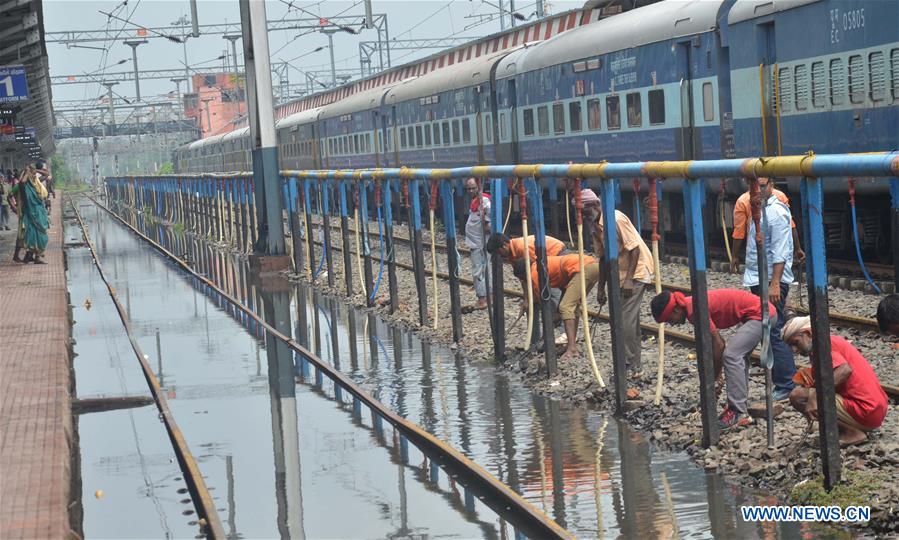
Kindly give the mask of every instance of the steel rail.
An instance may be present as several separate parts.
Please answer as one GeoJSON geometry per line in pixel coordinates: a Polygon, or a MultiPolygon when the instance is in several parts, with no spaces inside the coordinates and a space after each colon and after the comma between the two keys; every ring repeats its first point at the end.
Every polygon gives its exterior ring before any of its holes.
{"type": "Polygon", "coordinates": [[[392,425],[421,450],[428,453],[445,467],[453,470],[474,488],[488,497],[481,501],[500,513],[511,513],[521,520],[518,525],[526,535],[536,538],[574,538],[570,533],[480,466],[455,449],[412,422],[395,413],[369,394],[343,373],[336,370],[292,338],[281,333],[262,318],[205,276],[201,275],[181,259],[137,229],[105,205],[92,198],[93,202],[158,251],[175,262],[186,272],[215,291],[253,319],[269,333],[303,356],[334,383],[370,408],[373,415],[378,415],[392,425]]]}
{"type": "Polygon", "coordinates": [[[215,539],[225,539],[227,536],[217,512],[215,504],[203,478],[197,463],[190,450],[186,441],[175,420],[159,382],[134,336],[127,312],[119,300],[115,289],[109,282],[93,243],[76,205],[70,197],[68,201],[73,210],[82,232],[82,235],[95,263],[100,277],[106,286],[118,313],[132,348],[138,360],[172,444],[199,517],[205,521],[205,527],[200,526],[207,537],[215,539]]]}

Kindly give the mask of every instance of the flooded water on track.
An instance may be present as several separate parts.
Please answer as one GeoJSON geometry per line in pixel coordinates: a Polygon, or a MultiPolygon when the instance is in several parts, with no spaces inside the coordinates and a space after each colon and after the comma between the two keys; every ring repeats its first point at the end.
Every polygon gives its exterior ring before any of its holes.
{"type": "MultiPolygon", "coordinates": [[[[168,260],[87,200],[79,205],[105,270],[128,312],[136,336],[168,395],[169,403],[218,505],[227,533],[248,537],[506,537],[515,533],[511,524],[434,466],[421,452],[398,445],[391,428],[382,430],[343,401],[336,401],[334,384],[309,375],[309,363],[257,327],[249,317],[168,260]]],[[[656,449],[644,436],[603,412],[568,405],[534,394],[517,379],[488,364],[472,364],[448,348],[437,346],[309,287],[275,279],[260,283],[249,278],[244,257],[217,252],[213,247],[159,226],[144,226],[140,217],[120,209],[123,216],[256,312],[355,381],[389,408],[461,451],[578,537],[796,537],[806,532],[797,526],[744,523],[738,514],[741,504],[777,504],[775,498],[735,486],[696,467],[685,454],[656,449]]],[[[78,339],[76,368],[79,390],[147,392],[125,338],[116,358],[134,373],[120,375],[107,357],[113,340],[93,346],[78,339]]],[[[77,328],[96,314],[81,307],[85,296],[110,298],[89,261],[75,264],[70,250],[69,277],[77,328]]],[[[130,431],[121,427],[81,437],[83,469],[91,456],[102,456],[105,436],[130,444],[141,430],[160,432],[153,446],[171,451],[160,424],[130,431]]],[[[85,504],[85,528],[107,537],[120,530],[105,522],[127,521],[119,509],[85,504]]],[[[177,502],[180,474],[176,463],[160,463],[151,480],[157,497],[177,502]]],[[[159,511],[182,532],[196,516],[182,515],[183,505],[171,504],[159,511]]],[[[113,310],[105,323],[91,323],[98,333],[109,334],[117,319],[113,310]]],[[[145,531],[128,528],[132,536],[155,536],[161,527],[151,523],[145,531]]],[[[120,472],[140,486],[138,468],[120,472]]],[[[85,500],[94,489],[84,474],[85,500]]],[[[134,451],[121,449],[122,456],[133,461],[134,451]]]]}

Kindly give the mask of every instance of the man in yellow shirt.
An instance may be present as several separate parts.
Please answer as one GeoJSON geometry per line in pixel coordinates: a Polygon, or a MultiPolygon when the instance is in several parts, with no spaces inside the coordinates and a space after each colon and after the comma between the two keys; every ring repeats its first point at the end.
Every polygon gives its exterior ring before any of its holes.
{"type": "MultiPolygon", "coordinates": [[[[630,220],[623,212],[615,211],[615,222],[617,234],[620,286],[622,294],[622,324],[625,354],[629,373],[632,378],[639,379],[643,374],[641,351],[640,312],[643,294],[647,286],[653,283],[653,261],[651,252],[630,220]]],[[[595,252],[601,261],[604,257],[604,232],[603,217],[600,200],[593,190],[583,189],[581,193],[585,223],[590,224],[595,252]]],[[[606,266],[601,263],[597,289],[597,300],[601,307],[606,301],[606,266]]]]}
{"type": "MultiPolygon", "coordinates": [[[[750,194],[748,190],[736,200],[733,213],[733,246],[732,257],[730,265],[732,273],[739,273],[740,257],[745,257],[745,248],[744,244],[749,222],[751,218],[751,211],[750,194]]],[[[805,255],[801,248],[795,221],[791,220],[791,226],[794,249],[794,261],[800,263],[804,261],[805,255]]],[[[773,189],[773,195],[781,202],[789,208],[789,199],[787,195],[778,189],[773,189]]]]}

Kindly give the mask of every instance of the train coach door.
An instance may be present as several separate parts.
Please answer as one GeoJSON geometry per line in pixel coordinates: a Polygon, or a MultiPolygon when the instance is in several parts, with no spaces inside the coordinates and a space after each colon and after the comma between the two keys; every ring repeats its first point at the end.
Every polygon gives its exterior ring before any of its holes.
{"type": "Polygon", "coordinates": [[[695,148],[694,139],[695,135],[694,124],[694,111],[692,91],[692,41],[677,43],[677,64],[679,83],[681,119],[681,127],[677,137],[678,143],[679,160],[690,160],[695,159],[695,148]]]}
{"type": "Polygon", "coordinates": [[[777,60],[775,38],[775,30],[774,21],[756,26],[757,52],[757,58],[759,67],[758,80],[758,88],[752,93],[759,93],[759,110],[761,126],[761,139],[758,143],[763,155],[770,156],[779,155],[777,105],[775,98],[775,69],[777,60]]]}

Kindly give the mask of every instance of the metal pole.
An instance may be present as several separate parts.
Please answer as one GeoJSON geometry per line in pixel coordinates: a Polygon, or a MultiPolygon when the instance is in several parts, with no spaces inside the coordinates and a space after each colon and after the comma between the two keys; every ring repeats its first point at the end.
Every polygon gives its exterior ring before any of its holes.
{"type": "Polygon", "coordinates": [[[839,446],[839,435],[836,412],[834,378],[831,353],[825,235],[822,214],[819,209],[824,208],[823,179],[819,178],[802,178],[801,187],[803,233],[807,256],[806,261],[807,285],[812,332],[812,350],[811,359],[817,399],[820,448],[825,490],[830,490],[841,481],[841,462],[839,446]]]}
{"type": "Polygon", "coordinates": [[[113,92],[112,88],[119,83],[116,82],[105,82],[100,83],[107,88],[108,97],[109,121],[108,123],[110,127],[110,135],[114,134],[115,128],[114,103],[113,92]]]}
{"type": "Polygon", "coordinates": [[[322,207],[322,221],[324,234],[323,243],[323,248],[325,252],[328,275],[327,276],[328,286],[334,288],[334,274],[331,237],[330,218],[330,201],[331,181],[327,180],[321,185],[322,207]]]}
{"type": "MultiPolygon", "coordinates": [[[[491,258],[491,271],[492,275],[491,286],[494,319],[493,329],[494,353],[494,359],[499,362],[505,355],[505,313],[504,306],[503,261],[498,253],[492,253],[491,258]]],[[[504,179],[494,178],[491,182],[491,193],[493,197],[491,208],[492,215],[490,220],[492,232],[496,234],[501,234],[503,230],[503,222],[504,216],[503,211],[504,179]]]]}
{"type": "Polygon", "coordinates": [[[895,291],[899,293],[899,178],[892,178],[890,181],[891,203],[892,239],[892,249],[894,272],[894,277],[895,291]]]}
{"type": "Polygon", "coordinates": [[[364,182],[360,184],[360,221],[357,225],[360,229],[360,233],[362,240],[362,247],[363,253],[366,302],[367,306],[372,306],[374,302],[372,295],[374,283],[371,257],[370,238],[368,232],[368,200],[367,196],[368,192],[368,184],[364,182]]]}
{"type": "Polygon", "coordinates": [[[183,106],[181,94],[180,87],[181,82],[185,81],[185,78],[173,78],[169,79],[176,84],[176,91],[178,106],[178,115],[179,121],[183,121],[183,106]]]}
{"type": "MultiPolygon", "coordinates": [[[[192,30],[191,37],[197,38],[200,36],[198,24],[198,17],[197,0],[190,0],[191,14],[192,30]]],[[[264,18],[262,23],[265,24],[264,18]]]]}
{"type": "Polygon", "coordinates": [[[126,40],[124,43],[132,48],[133,72],[134,70],[135,87],[136,97],[137,101],[141,101],[138,64],[136,50],[138,46],[149,42],[146,40],[126,40]]]}
{"type": "Polygon", "coordinates": [[[330,65],[331,75],[331,87],[337,87],[336,74],[335,59],[333,43],[333,35],[334,31],[327,31],[327,30],[323,32],[327,35],[329,42],[330,65]]]}
{"type": "Polygon", "coordinates": [[[267,30],[265,2],[255,2],[248,0],[240,0],[245,65],[250,111],[249,120],[253,150],[253,169],[258,211],[262,218],[256,249],[258,255],[284,255],[285,249],[282,220],[282,207],[279,189],[278,153],[273,108],[272,82],[269,60],[270,56],[267,30]]]}
{"type": "Polygon", "coordinates": [[[232,52],[235,81],[235,87],[237,91],[236,102],[237,100],[238,115],[241,115],[240,94],[240,78],[239,74],[237,50],[236,45],[236,41],[242,37],[239,35],[224,35],[224,39],[230,40],[232,52]]]}
{"type": "Polygon", "coordinates": [[[544,11],[544,4],[543,0],[537,0],[536,5],[536,13],[537,19],[541,19],[545,16],[544,11]]]}
{"type": "Polygon", "coordinates": [[[339,197],[342,243],[342,248],[344,263],[344,271],[346,290],[347,297],[353,297],[352,274],[352,259],[350,251],[350,245],[348,228],[347,181],[339,181],[339,197]]]}
{"type": "Polygon", "coordinates": [[[516,27],[516,21],[514,16],[515,10],[515,4],[514,0],[509,0],[509,15],[511,27],[514,28],[516,27]]]}
{"type": "Polygon", "coordinates": [[[604,269],[607,281],[607,295],[609,306],[609,313],[611,336],[616,408],[619,413],[623,413],[627,398],[627,371],[623,337],[623,310],[619,269],[618,250],[618,237],[616,223],[615,191],[616,183],[614,179],[604,178],[602,182],[602,195],[601,199],[604,224],[603,230],[604,250],[604,269]]]}
{"type": "Polygon", "coordinates": [[[396,274],[395,245],[394,243],[393,228],[392,191],[391,186],[394,183],[387,179],[382,185],[383,201],[385,213],[385,253],[387,258],[389,295],[390,301],[390,313],[395,313],[398,309],[398,284],[396,274]]]}
{"type": "Polygon", "coordinates": [[[295,272],[301,276],[304,262],[303,249],[300,239],[299,214],[299,210],[296,203],[298,197],[297,178],[291,177],[288,182],[288,198],[287,207],[289,217],[295,272]]]}
{"type": "Polygon", "coordinates": [[[456,247],[456,225],[452,184],[448,181],[441,181],[440,186],[441,198],[443,203],[445,232],[449,273],[451,313],[453,333],[453,341],[458,343],[463,338],[459,278],[460,263],[458,251],[456,247]]]}
{"type": "Polygon", "coordinates": [[[428,321],[427,292],[423,266],[423,253],[419,189],[420,180],[414,179],[409,181],[409,186],[412,217],[411,224],[413,228],[412,255],[414,262],[415,282],[419,300],[419,317],[421,326],[426,326],[428,321]]]}
{"type": "Polygon", "coordinates": [[[533,178],[525,179],[525,184],[531,196],[529,205],[533,218],[531,222],[535,225],[533,231],[535,239],[535,260],[538,276],[539,297],[543,327],[544,348],[547,370],[550,377],[555,376],[557,372],[557,363],[555,343],[555,332],[553,322],[553,307],[549,295],[550,288],[549,284],[548,265],[546,246],[546,233],[542,205],[542,186],[533,178]]]}
{"type": "Polygon", "coordinates": [[[704,235],[701,204],[702,192],[705,188],[705,180],[692,178],[684,181],[684,199],[693,307],[693,321],[699,367],[700,385],[700,408],[703,434],[702,445],[706,448],[717,445],[719,437],[719,430],[717,421],[715,391],[715,378],[710,326],[706,272],[706,262],[703,239],[704,235]]]}

